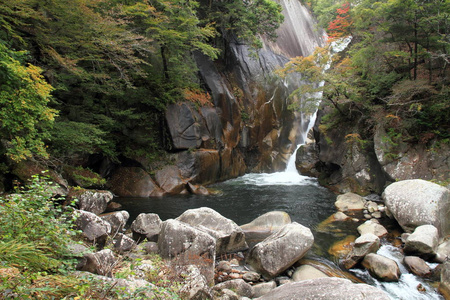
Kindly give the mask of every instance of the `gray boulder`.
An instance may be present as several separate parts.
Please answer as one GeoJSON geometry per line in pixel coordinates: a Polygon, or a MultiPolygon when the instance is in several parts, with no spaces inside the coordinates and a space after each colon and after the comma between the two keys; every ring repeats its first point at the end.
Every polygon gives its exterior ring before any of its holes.
{"type": "Polygon", "coordinates": [[[321,271],[310,265],[301,265],[300,267],[296,269],[296,270],[292,276],[292,280],[295,282],[305,280],[320,278],[325,277],[330,277],[321,271]]]}
{"type": "Polygon", "coordinates": [[[213,209],[206,207],[196,209],[190,209],[186,211],[175,220],[177,220],[188,224],[201,230],[206,232],[216,239],[216,252],[218,255],[232,252],[235,252],[247,249],[248,247],[245,241],[245,235],[241,228],[233,221],[224,217],[213,209]]]}
{"type": "Polygon", "coordinates": [[[121,211],[113,212],[101,215],[100,217],[111,225],[111,234],[114,235],[122,232],[129,218],[129,214],[127,211],[123,210],[121,211]]]}
{"type": "Polygon", "coordinates": [[[97,215],[103,213],[106,209],[108,204],[114,197],[112,193],[108,191],[100,190],[73,189],[69,192],[68,199],[76,199],[78,208],[85,211],[91,212],[97,215]]]}
{"type": "Polygon", "coordinates": [[[118,234],[115,242],[114,247],[119,253],[124,253],[133,250],[137,245],[135,241],[129,237],[123,234],[118,234]]]}
{"type": "Polygon", "coordinates": [[[372,253],[376,253],[380,247],[380,239],[375,235],[371,233],[366,233],[355,240],[353,247],[351,251],[347,256],[342,263],[345,268],[348,269],[352,268],[364,258],[367,254],[372,253]]]}
{"type": "Polygon", "coordinates": [[[97,244],[101,247],[105,244],[107,238],[111,233],[111,225],[107,222],[102,219],[95,214],[90,212],[79,210],[74,211],[78,216],[75,223],[78,229],[82,231],[82,235],[88,240],[97,244]]]}
{"type": "Polygon", "coordinates": [[[371,253],[364,257],[362,264],[369,271],[371,275],[377,278],[382,281],[395,282],[399,280],[400,272],[399,268],[396,262],[393,260],[377,254],[371,253]]]}
{"type": "Polygon", "coordinates": [[[404,249],[405,253],[412,255],[417,255],[423,257],[427,259],[432,258],[436,255],[436,251],[439,241],[438,232],[437,228],[432,225],[423,225],[416,228],[412,234],[408,236],[406,240],[404,249]]]}
{"type": "Polygon", "coordinates": [[[195,228],[188,224],[172,219],[162,222],[161,230],[158,241],[159,254],[164,258],[176,259],[176,263],[182,265],[196,265],[201,266],[202,275],[204,275],[208,282],[208,284],[212,284],[214,277],[214,266],[216,254],[216,239],[207,233],[195,228]]]}
{"type": "Polygon", "coordinates": [[[386,300],[391,299],[383,291],[367,284],[355,284],[346,279],[330,277],[328,278],[320,278],[285,284],[277,288],[257,299],[260,300],[271,300],[275,299],[280,300],[291,300],[295,299],[310,300],[346,300],[350,299],[355,300],[386,300]]]}
{"type": "Polygon", "coordinates": [[[362,235],[369,233],[373,234],[379,237],[381,237],[388,234],[388,232],[385,227],[376,222],[372,221],[373,220],[369,220],[357,227],[358,232],[362,235]]]}
{"type": "Polygon", "coordinates": [[[431,269],[425,261],[419,257],[415,256],[406,256],[404,259],[404,263],[412,273],[418,276],[423,277],[427,277],[431,275],[432,271],[431,269]]]}
{"type": "Polygon", "coordinates": [[[81,262],[78,264],[77,269],[82,271],[86,271],[95,274],[101,275],[105,275],[111,277],[113,268],[116,266],[117,262],[116,258],[114,256],[113,252],[109,249],[105,249],[95,253],[89,253],[85,254],[81,262]]]}
{"type": "Polygon", "coordinates": [[[263,241],[254,246],[249,253],[247,261],[257,271],[268,278],[272,278],[278,275],[294,264],[297,261],[303,257],[312,246],[314,241],[314,238],[309,228],[306,227],[295,222],[286,225],[263,241]]]}
{"type": "Polygon", "coordinates": [[[404,230],[411,233],[417,226],[428,224],[433,225],[438,229],[440,237],[450,235],[450,218],[447,217],[450,215],[450,198],[449,189],[434,183],[418,179],[406,180],[393,183],[386,188],[383,194],[383,198],[388,209],[404,230]]]}
{"type": "Polygon", "coordinates": [[[365,208],[366,200],[362,197],[356,194],[349,192],[342,195],[337,196],[337,200],[335,203],[336,208],[340,211],[358,210],[362,210],[365,208]]]}
{"type": "Polygon", "coordinates": [[[264,214],[258,217],[251,222],[243,225],[241,227],[245,234],[246,241],[251,248],[257,243],[263,240],[286,225],[291,223],[291,219],[289,215],[285,212],[279,211],[273,211],[264,214]]]}
{"type": "Polygon", "coordinates": [[[132,222],[131,229],[133,233],[133,238],[138,241],[142,240],[146,238],[149,241],[158,241],[158,236],[161,230],[162,221],[157,214],[151,213],[142,213],[132,222]]]}

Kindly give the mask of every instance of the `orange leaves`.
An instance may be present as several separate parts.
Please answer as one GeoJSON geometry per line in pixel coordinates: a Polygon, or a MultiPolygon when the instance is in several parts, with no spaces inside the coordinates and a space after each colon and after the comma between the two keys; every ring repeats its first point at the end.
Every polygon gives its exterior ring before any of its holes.
{"type": "Polygon", "coordinates": [[[349,12],[350,8],[350,4],[351,3],[347,2],[341,5],[341,8],[336,9],[337,15],[335,19],[329,23],[328,30],[328,34],[330,39],[337,39],[345,37],[351,35],[350,29],[353,22],[349,12]]]}
{"type": "Polygon", "coordinates": [[[211,97],[209,94],[197,89],[186,89],[183,91],[184,97],[185,99],[197,105],[202,106],[212,106],[211,97]]]}

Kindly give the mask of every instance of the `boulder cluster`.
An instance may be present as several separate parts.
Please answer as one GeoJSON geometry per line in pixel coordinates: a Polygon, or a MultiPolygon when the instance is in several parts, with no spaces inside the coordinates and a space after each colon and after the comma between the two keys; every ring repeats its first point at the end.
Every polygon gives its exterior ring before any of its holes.
{"type": "MultiPolygon", "coordinates": [[[[389,299],[385,292],[375,287],[340,277],[337,272],[331,272],[309,262],[305,257],[314,243],[314,237],[310,229],[292,220],[286,212],[275,211],[264,214],[247,224],[239,226],[212,209],[205,207],[187,210],[175,219],[162,220],[155,213],[142,213],[124,230],[130,215],[125,211],[103,212],[111,203],[113,195],[106,191],[81,190],[77,196],[79,210],[75,211],[77,219],[76,223],[86,240],[97,246],[97,253],[73,248],[81,254],[78,270],[92,273],[106,281],[113,281],[128,291],[147,289],[149,296],[154,295],[158,288],[147,277],[155,268],[151,255],[157,254],[184,278],[179,291],[187,299],[389,299]],[[125,278],[114,278],[114,271],[122,258],[139,259],[132,273],[125,278]]],[[[446,211],[448,217],[449,201],[448,189],[430,183],[436,190],[426,198],[430,205],[417,205],[413,196],[420,196],[419,192],[412,192],[404,200],[396,187],[409,190],[420,187],[423,182],[412,181],[406,188],[404,182],[395,183],[388,187],[381,198],[368,200],[351,193],[338,196],[336,206],[339,211],[332,216],[333,222],[355,222],[352,212],[361,211],[367,220],[357,228],[360,235],[340,259],[341,266],[347,269],[364,268],[374,277],[382,281],[398,281],[401,275],[399,263],[377,252],[385,241],[388,231],[377,221],[387,214],[396,219],[406,232],[401,237],[399,250],[405,256],[401,263],[412,273],[422,277],[441,276],[440,291],[445,295],[450,289],[449,267],[450,241],[445,240],[449,233],[447,221],[442,219],[442,210],[446,211]],[[425,261],[440,263],[438,268],[431,268],[425,261]],[[421,216],[403,221],[401,216],[421,216]],[[414,210],[409,214],[406,209],[414,210]]],[[[162,298],[170,299],[171,295],[162,293],[162,298]]]]}
{"type": "MultiPolygon", "coordinates": [[[[366,268],[372,276],[380,281],[395,282],[399,281],[402,268],[420,277],[440,281],[440,291],[448,298],[450,294],[448,282],[450,246],[449,235],[450,197],[448,188],[423,180],[406,180],[394,183],[388,186],[380,199],[384,204],[369,201],[353,193],[347,193],[339,196],[335,204],[340,212],[335,215],[334,220],[344,221],[352,218],[346,215],[356,211],[361,211],[368,220],[357,228],[360,235],[355,241],[351,243],[348,251],[340,254],[340,263],[345,269],[358,268],[366,268]],[[383,255],[383,251],[378,251],[383,243],[387,247],[394,247],[394,245],[388,245],[388,230],[377,221],[381,216],[377,212],[385,212],[390,217],[395,219],[405,232],[399,236],[393,238],[397,240],[395,250],[400,254],[400,258],[395,260],[383,255]]],[[[417,289],[423,289],[422,285],[417,289]]]]}

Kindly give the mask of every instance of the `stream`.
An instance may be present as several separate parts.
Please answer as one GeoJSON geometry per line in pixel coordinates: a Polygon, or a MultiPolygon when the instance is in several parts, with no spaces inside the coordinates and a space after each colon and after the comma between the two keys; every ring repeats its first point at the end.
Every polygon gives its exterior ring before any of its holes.
{"type": "MultiPolygon", "coordinates": [[[[130,214],[130,220],[134,220],[139,213],[157,213],[162,220],[177,217],[187,209],[203,207],[210,207],[224,216],[233,220],[239,225],[247,223],[267,212],[275,210],[285,211],[290,215],[292,220],[310,228],[315,236],[315,243],[307,257],[338,268],[336,259],[326,251],[336,242],[350,235],[359,236],[355,228],[364,221],[362,220],[357,223],[351,221],[334,223],[323,230],[320,224],[336,211],[334,204],[336,196],[330,191],[320,186],[315,178],[302,176],[295,172],[286,171],[270,174],[248,174],[244,176],[209,186],[209,188],[216,189],[218,194],[205,196],[195,195],[185,195],[165,196],[161,198],[116,198],[115,201],[119,202],[130,214]]],[[[392,246],[386,245],[381,247],[378,253],[396,260],[402,272],[401,280],[397,283],[382,283],[370,276],[367,271],[356,269],[350,271],[362,280],[387,292],[392,299],[411,300],[443,299],[429,283],[407,272],[398,257],[398,249],[392,246]],[[427,293],[419,292],[416,288],[419,283],[426,288],[427,293]]],[[[386,219],[382,224],[387,227],[389,231],[397,229],[394,223],[386,219]]]]}

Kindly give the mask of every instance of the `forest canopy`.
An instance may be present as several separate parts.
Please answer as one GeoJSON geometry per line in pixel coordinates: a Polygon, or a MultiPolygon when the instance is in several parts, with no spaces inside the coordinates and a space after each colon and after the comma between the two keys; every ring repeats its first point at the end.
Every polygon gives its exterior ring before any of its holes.
{"type": "Polygon", "coordinates": [[[0,136],[3,152],[18,160],[35,155],[46,156],[48,152],[62,160],[80,154],[100,152],[112,159],[143,149],[149,155],[161,147],[160,130],[166,105],[181,100],[187,91],[199,89],[192,53],[198,51],[214,60],[224,53],[224,39],[237,39],[257,47],[260,35],[275,36],[275,32],[283,18],[280,6],[271,0],[261,0],[249,2],[237,0],[213,1],[211,5],[191,0],[75,0],[71,1],[53,0],[0,0],[0,39],[1,53],[0,78],[1,82],[0,111],[2,115],[0,136]],[[18,85],[22,85],[20,97],[26,102],[27,107],[16,107],[17,98],[13,97],[18,85]],[[137,128],[145,133],[138,137],[128,134],[137,128]]]}

